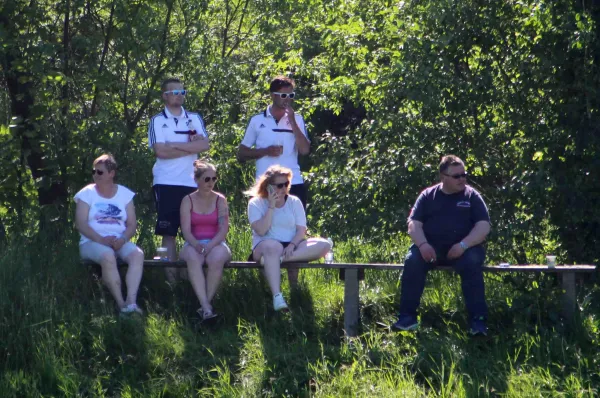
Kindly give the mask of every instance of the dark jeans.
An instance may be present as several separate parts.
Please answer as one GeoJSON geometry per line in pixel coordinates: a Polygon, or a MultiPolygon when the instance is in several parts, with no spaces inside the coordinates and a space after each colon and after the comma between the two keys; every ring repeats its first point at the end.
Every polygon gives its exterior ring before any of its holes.
{"type": "Polygon", "coordinates": [[[440,252],[436,247],[437,262],[432,265],[423,259],[419,250],[416,246],[412,245],[405,259],[405,264],[401,279],[401,292],[400,315],[409,315],[416,316],[421,297],[424,290],[427,272],[436,265],[445,265],[452,266],[461,278],[462,289],[466,305],[470,318],[482,316],[487,319],[487,306],[485,300],[484,284],[482,267],[485,259],[485,250],[481,245],[475,246],[466,250],[460,258],[448,261],[445,257],[447,252],[440,252]]]}

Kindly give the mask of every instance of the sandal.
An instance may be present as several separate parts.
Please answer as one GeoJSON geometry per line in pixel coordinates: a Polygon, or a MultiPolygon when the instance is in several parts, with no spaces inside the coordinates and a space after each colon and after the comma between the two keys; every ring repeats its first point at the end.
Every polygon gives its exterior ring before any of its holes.
{"type": "Polygon", "coordinates": [[[211,310],[203,310],[201,306],[197,311],[200,317],[203,322],[208,320],[213,319],[219,316],[219,315],[215,313],[211,310]]]}

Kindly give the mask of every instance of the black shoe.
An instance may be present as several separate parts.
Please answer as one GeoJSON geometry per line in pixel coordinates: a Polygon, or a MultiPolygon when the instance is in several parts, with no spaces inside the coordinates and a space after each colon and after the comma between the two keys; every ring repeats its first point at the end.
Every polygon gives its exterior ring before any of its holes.
{"type": "Polygon", "coordinates": [[[487,328],[485,318],[480,316],[481,317],[476,317],[471,320],[470,328],[468,333],[472,336],[487,336],[487,328]]]}

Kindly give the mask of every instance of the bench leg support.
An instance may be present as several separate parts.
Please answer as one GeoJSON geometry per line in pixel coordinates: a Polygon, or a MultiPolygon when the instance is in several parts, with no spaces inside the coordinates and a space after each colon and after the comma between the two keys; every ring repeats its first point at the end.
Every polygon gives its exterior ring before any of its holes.
{"type": "Polygon", "coordinates": [[[358,334],[360,324],[359,323],[359,294],[358,269],[346,269],[345,274],[344,307],[344,326],[346,337],[356,337],[358,334]]]}
{"type": "Polygon", "coordinates": [[[575,273],[570,272],[566,272],[561,274],[562,282],[562,288],[564,291],[562,301],[563,301],[562,305],[563,307],[562,309],[563,315],[567,320],[572,321],[577,310],[576,291],[576,277],[575,273]]]}

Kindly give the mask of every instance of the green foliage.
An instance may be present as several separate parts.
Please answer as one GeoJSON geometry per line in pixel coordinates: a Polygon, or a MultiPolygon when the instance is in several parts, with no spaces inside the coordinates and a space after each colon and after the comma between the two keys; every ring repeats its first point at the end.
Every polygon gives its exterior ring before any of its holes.
{"type": "Polygon", "coordinates": [[[594,199],[598,191],[598,78],[598,7],[565,1],[408,1],[397,3],[382,1],[302,1],[298,2],[230,0],[194,2],[125,2],[119,0],[85,3],[3,2],[1,66],[5,92],[1,98],[2,113],[12,117],[11,129],[2,128],[0,167],[7,171],[0,189],[2,229],[30,233],[58,221],[66,228],[69,213],[54,213],[51,208],[64,209],[73,193],[89,181],[89,164],[101,151],[113,152],[121,165],[120,181],[136,191],[143,227],[150,227],[153,211],[150,190],[152,155],[146,140],[148,117],[161,109],[159,82],[171,74],[183,78],[190,93],[186,107],[202,112],[213,140],[209,157],[219,165],[220,187],[241,215],[247,203],[241,192],[253,182],[253,166],[239,164],[234,156],[249,117],[265,108],[267,82],[276,73],[288,73],[298,81],[298,109],[306,118],[313,143],[311,156],[302,160],[311,194],[309,217],[313,227],[330,235],[380,240],[405,230],[405,220],[419,191],[437,180],[436,166],[441,155],[454,152],[466,161],[471,183],[485,196],[493,219],[490,256],[512,262],[534,262],[549,250],[558,253],[563,262],[597,262],[599,218],[594,199]]]}

